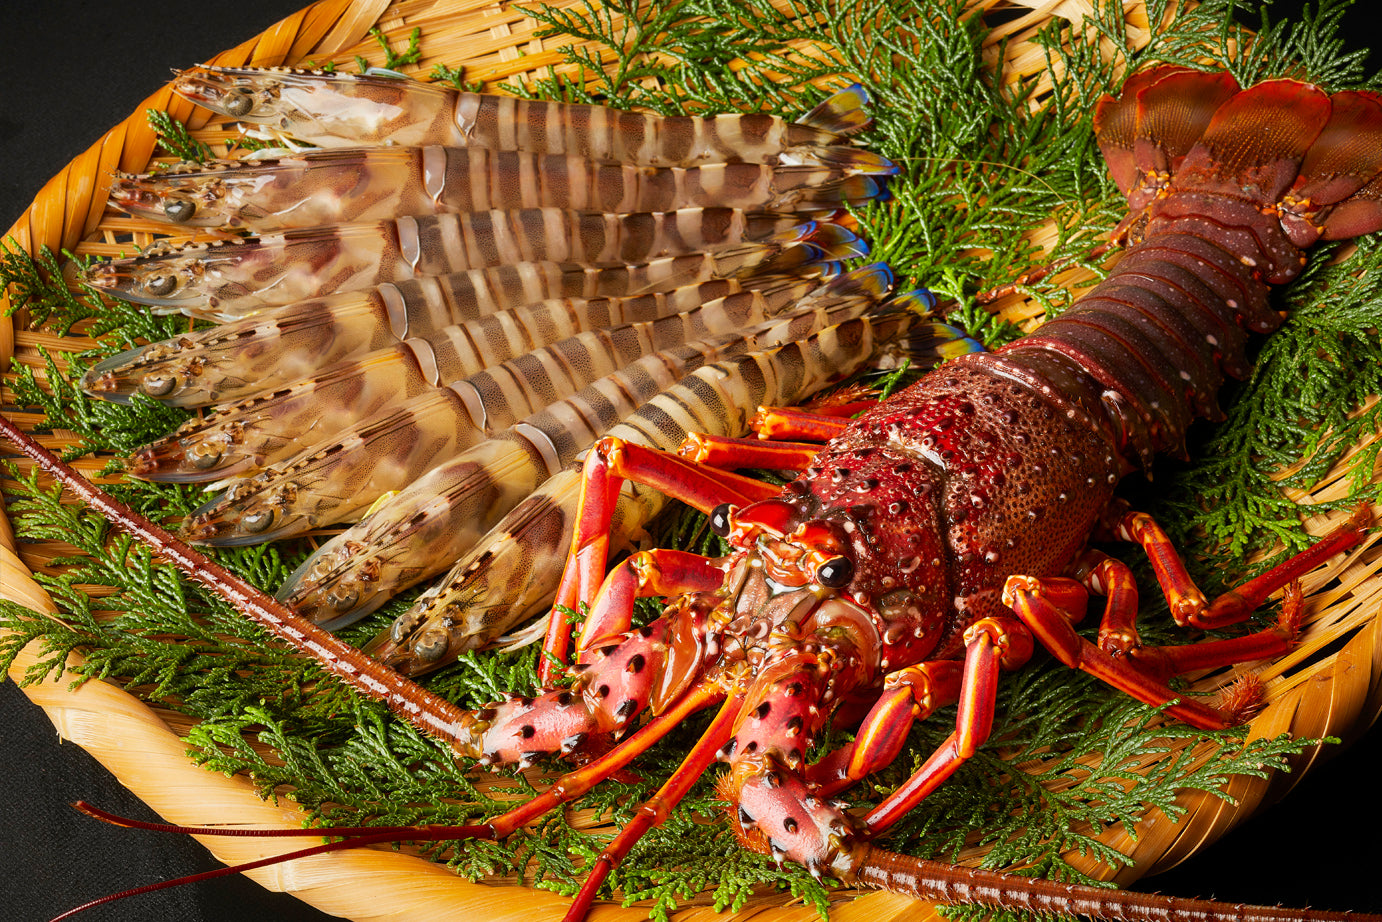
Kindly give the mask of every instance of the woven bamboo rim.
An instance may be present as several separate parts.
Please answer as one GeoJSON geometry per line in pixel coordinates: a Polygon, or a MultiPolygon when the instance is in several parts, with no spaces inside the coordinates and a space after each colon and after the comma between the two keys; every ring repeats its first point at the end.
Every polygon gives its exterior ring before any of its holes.
{"type": "MultiPolygon", "coordinates": [[[[1310,623],[1298,647],[1278,662],[1251,665],[1267,685],[1267,706],[1251,727],[1254,736],[1340,737],[1349,743],[1374,721],[1382,706],[1382,581],[1373,578],[1382,564],[1375,537],[1305,580],[1310,623]]],[[[378,64],[378,48],[367,33],[376,26],[397,43],[420,25],[426,37],[422,72],[437,62],[466,64],[468,79],[497,83],[515,75],[536,73],[560,62],[556,40],[538,39],[534,22],[496,0],[466,0],[442,5],[420,0],[321,0],[208,63],[227,65],[276,65],[364,56],[378,64]]],[[[209,773],[187,760],[177,731],[187,726],[186,717],[147,706],[112,684],[96,680],[73,690],[66,682],[48,681],[23,689],[51,718],[61,735],[86,749],[171,823],[298,826],[300,814],[291,805],[262,802],[246,780],[209,773]]],[[[355,920],[477,917],[528,921],[560,917],[567,900],[544,891],[466,882],[428,861],[390,851],[358,850],[303,859],[248,874],[267,888],[289,892],[325,911],[355,920]]],[[[26,250],[67,248],[83,254],[111,255],[150,241],[157,227],[104,211],[111,172],[144,170],[153,158],[155,139],[142,114],[146,108],[164,108],[209,141],[227,137],[206,115],[162,89],[56,175],[8,233],[26,250]]],[[[1126,883],[1173,866],[1294,784],[1320,754],[1316,749],[1296,759],[1290,778],[1236,779],[1230,787],[1231,803],[1193,791],[1181,795],[1188,812],[1178,824],[1155,812],[1138,824],[1135,842],[1119,827],[1102,836],[1136,861],[1119,872],[1075,857],[1091,875],[1126,883]]],[[[1003,67],[1010,80],[1041,74],[1047,61],[1028,39],[1053,14],[1075,19],[1088,10],[1087,0],[1042,3],[1021,1],[1036,10],[1009,23],[990,38],[990,56],[998,56],[997,41],[1008,40],[1003,67]]],[[[8,524],[0,514],[0,595],[45,613],[57,609],[30,576],[65,550],[55,545],[16,545],[8,524]]],[[[831,912],[837,922],[939,919],[933,907],[892,893],[842,891],[831,912]]],[[[0,320],[0,370],[12,361],[40,368],[39,346],[59,355],[88,348],[90,341],[29,330],[23,314],[0,320]]],[[[762,922],[804,922],[818,918],[813,907],[789,905],[787,896],[768,893],[730,917],[693,903],[673,915],[678,920],[753,918],[762,922]]],[[[215,856],[226,863],[241,863],[298,847],[287,840],[202,839],[215,856]]],[[[1322,485],[1296,501],[1319,502],[1344,496],[1343,461],[1322,485]]],[[[641,919],[644,910],[600,904],[591,915],[593,920],[641,919]]],[[[1146,15],[1140,4],[1126,4],[1131,33],[1145,35],[1146,15]]],[[[1014,300],[1002,308],[1010,320],[1030,320],[1037,308],[1014,300]]],[[[37,657],[26,649],[9,672],[17,681],[37,657]]],[[[93,479],[104,461],[87,458],[76,465],[93,479]]],[[[13,420],[31,431],[39,417],[15,411],[13,420]]],[[[9,376],[0,389],[0,404],[14,406],[9,376]]],[[[53,448],[68,440],[60,430],[39,439],[53,448]]],[[[1323,534],[1333,523],[1322,518],[1308,523],[1312,533],[1323,534]]],[[[973,0],[975,10],[1004,6],[1003,0],[973,0]]],[[[1203,678],[1197,687],[1219,687],[1221,675],[1203,678]]]]}

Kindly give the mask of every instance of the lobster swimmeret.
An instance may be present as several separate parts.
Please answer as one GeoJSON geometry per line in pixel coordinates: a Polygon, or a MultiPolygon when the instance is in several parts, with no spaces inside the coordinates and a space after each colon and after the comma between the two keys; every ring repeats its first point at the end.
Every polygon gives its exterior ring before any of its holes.
{"type": "MultiPolygon", "coordinates": [[[[1159,528],[1145,515],[1110,510],[1117,480],[1158,453],[1179,451],[1193,418],[1216,416],[1215,393],[1225,374],[1244,374],[1246,332],[1271,332],[1281,320],[1268,304],[1268,286],[1292,280],[1304,264],[1303,247],[1382,228],[1382,103],[1371,93],[1327,94],[1307,84],[1277,79],[1242,92],[1228,76],[1166,66],[1134,77],[1095,113],[1101,147],[1134,212],[1121,228],[1130,247],[1106,280],[1051,324],[1000,351],[958,358],[857,420],[787,416],[775,432],[799,438],[833,436],[826,446],[692,439],[684,452],[715,464],[804,469],[779,493],[675,457],[606,440],[588,455],[582,514],[558,602],[591,604],[576,647],[573,684],[461,716],[450,712],[429,721],[466,756],[487,763],[527,763],[542,755],[604,751],[531,802],[480,826],[409,831],[407,838],[500,837],[610,776],[692,711],[719,703],[720,711],[674,775],[598,858],[568,917],[582,918],[606,874],[712,763],[730,764],[722,787],[746,844],[843,880],[936,898],[1127,919],[1343,919],[1344,914],[1226,906],[1063,885],[951,868],[886,852],[870,843],[949,775],[989,734],[998,672],[1024,663],[1038,640],[1064,660],[1198,727],[1232,726],[1251,703],[1253,689],[1241,689],[1220,708],[1178,699],[1165,680],[1176,673],[1278,654],[1290,646],[1300,601],[1291,584],[1320,561],[1360,543],[1369,521],[1362,513],[1310,549],[1210,604],[1194,587],[1159,528]],[[645,551],[620,564],[604,582],[606,522],[624,476],[652,484],[704,510],[733,549],[718,561],[674,551],[645,551]],[[1136,592],[1126,565],[1085,548],[1100,526],[1147,549],[1178,622],[1206,628],[1238,622],[1275,589],[1288,588],[1281,624],[1242,637],[1172,648],[1143,646],[1135,630],[1136,592]],[[828,798],[899,754],[911,721],[958,701],[957,731],[912,777],[863,818],[846,815],[828,798]],[[803,753],[842,704],[866,713],[854,742],[808,766],[803,753]],[[1073,633],[1091,590],[1108,597],[1097,644],[1073,633]],[[639,594],[673,596],[661,618],[631,630],[632,599],[639,594]],[[646,710],[656,715],[610,749],[646,710]]],[[[566,625],[554,616],[547,647],[564,662],[566,625]]],[[[362,829],[364,842],[399,835],[362,829]]]]}

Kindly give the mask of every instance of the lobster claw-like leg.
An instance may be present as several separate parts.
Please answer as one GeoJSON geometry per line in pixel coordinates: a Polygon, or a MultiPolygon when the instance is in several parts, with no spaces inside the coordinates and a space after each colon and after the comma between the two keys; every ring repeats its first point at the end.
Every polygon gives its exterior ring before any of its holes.
{"type": "MultiPolygon", "coordinates": [[[[955,732],[905,781],[863,818],[861,833],[866,837],[876,836],[892,826],[944,782],[988,740],[994,720],[999,671],[1016,669],[1027,662],[1035,648],[1031,631],[1015,618],[1000,616],[979,619],[965,631],[966,656],[959,677],[938,675],[948,680],[943,687],[954,693],[958,706],[955,732]]],[[[867,739],[877,708],[861,726],[859,740],[867,739]]],[[[925,662],[914,668],[927,671],[945,669],[940,662],[925,662]]],[[[868,767],[867,771],[875,770],[895,756],[895,752],[888,758],[868,767]]],[[[890,679],[890,684],[903,678],[895,674],[890,679]]],[[[880,702],[880,706],[887,702],[886,695],[880,702]]],[[[861,765],[855,771],[866,771],[861,765]]]]}
{"type": "Polygon", "coordinates": [[[1083,670],[1150,705],[1166,707],[1167,714],[1202,729],[1220,729],[1242,722],[1245,710],[1256,704],[1255,694],[1232,695],[1218,708],[1185,699],[1165,683],[1170,676],[1278,655],[1292,646],[1301,615],[1298,579],[1326,560],[1361,543],[1372,518],[1364,506],[1336,530],[1274,568],[1206,603],[1163,531],[1147,515],[1133,512],[1121,517],[1114,530],[1121,537],[1141,543],[1151,559],[1156,576],[1179,624],[1211,629],[1242,621],[1272,593],[1284,587],[1288,593],[1279,624],[1240,637],[1176,646],[1144,646],[1133,628],[1139,601],[1127,565],[1107,557],[1082,572],[1079,578],[1087,588],[1107,596],[1098,645],[1085,639],[1072,629],[1084,607],[1059,600],[1057,590],[1069,588],[1072,580],[1012,576],[1006,583],[1003,599],[1043,645],[1068,666],[1083,670]]]}

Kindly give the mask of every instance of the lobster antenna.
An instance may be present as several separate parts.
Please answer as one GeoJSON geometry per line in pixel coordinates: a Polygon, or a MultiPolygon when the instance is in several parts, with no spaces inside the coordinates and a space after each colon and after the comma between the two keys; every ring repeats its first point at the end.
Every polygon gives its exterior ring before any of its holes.
{"type": "Polygon", "coordinates": [[[27,435],[9,420],[0,415],[0,433],[72,493],[105,516],[113,524],[158,552],[191,578],[297,650],[312,654],[326,669],[368,697],[385,703],[394,713],[424,732],[455,744],[463,740],[466,712],[380,663],[298,615],[293,610],[110,496],[27,435]]]}
{"type": "Polygon", "coordinates": [[[949,904],[979,904],[1007,910],[1024,910],[1041,916],[1060,915],[1121,922],[1372,922],[1380,917],[1371,914],[1235,904],[1091,886],[1009,874],[980,868],[964,868],[866,846],[857,853],[856,883],[949,904]]]}

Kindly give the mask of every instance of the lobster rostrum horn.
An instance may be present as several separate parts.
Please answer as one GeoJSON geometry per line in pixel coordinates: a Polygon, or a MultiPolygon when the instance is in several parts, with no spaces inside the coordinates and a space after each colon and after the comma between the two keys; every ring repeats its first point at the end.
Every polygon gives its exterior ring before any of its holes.
{"type": "MultiPolygon", "coordinates": [[[[696,710],[720,708],[677,769],[596,859],[567,919],[583,919],[603,878],[716,761],[729,763],[722,788],[746,844],[844,881],[941,899],[1119,920],[1380,920],[1378,916],[1218,904],[1098,889],[961,869],[891,853],[873,843],[955,771],[990,735],[999,673],[1026,662],[1038,642],[1066,663],[1198,727],[1237,724],[1250,703],[1242,694],[1220,707],[1183,699],[1165,683],[1170,675],[1280,654],[1290,647],[1301,611],[1294,583],[1317,564],[1364,541],[1371,519],[1363,510],[1314,546],[1214,601],[1203,598],[1155,521],[1112,504],[1117,480],[1162,452],[1181,451],[1192,420],[1216,415],[1215,393],[1226,375],[1245,374],[1247,333],[1271,331],[1282,321],[1268,302],[1269,288],[1299,274],[1306,244],[1382,228],[1382,105],[1374,94],[1327,94],[1311,85],[1276,79],[1242,92],[1228,77],[1165,66],[1136,76],[1095,113],[1099,142],[1134,212],[1118,231],[1130,246],[1105,281],[1040,330],[994,353],[963,355],[851,422],[831,413],[764,417],[758,432],[801,441],[693,439],[682,457],[606,438],[587,454],[581,509],[546,642],[550,678],[565,670],[575,681],[474,712],[426,720],[426,693],[399,710],[451,740],[462,755],[489,763],[526,764],[545,754],[570,754],[586,760],[532,800],[475,827],[328,832],[361,840],[500,838],[615,774],[696,710]],[[626,479],[659,488],[708,514],[732,547],[722,559],[660,549],[635,554],[605,575],[610,525],[626,479]],[[1288,589],[1280,624],[1240,636],[1168,648],[1143,643],[1136,630],[1137,594],[1128,565],[1087,547],[1100,528],[1144,548],[1179,622],[1202,629],[1235,624],[1278,589],[1288,589]],[[957,703],[956,730],[908,779],[863,816],[849,813],[831,797],[899,756],[911,723],[957,703]],[[858,723],[855,740],[809,764],[805,754],[828,720],[858,723]],[[729,472],[748,465],[802,471],[782,490],[729,472]],[[1091,592],[1106,597],[1096,642],[1074,632],[1091,592]],[[669,597],[661,617],[635,628],[632,602],[639,596],[669,597]],[[562,610],[590,606],[573,651],[562,610]]],[[[354,662],[335,671],[365,689],[381,680],[354,662]]],[[[282,618],[281,607],[238,589],[240,602],[282,618]]]]}

